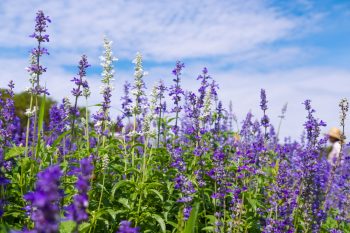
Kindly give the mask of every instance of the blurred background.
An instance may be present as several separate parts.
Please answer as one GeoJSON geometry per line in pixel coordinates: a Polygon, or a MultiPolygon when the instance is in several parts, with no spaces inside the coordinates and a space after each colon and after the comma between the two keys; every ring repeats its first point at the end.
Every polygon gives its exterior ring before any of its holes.
{"type": "MultiPolygon", "coordinates": [[[[329,127],[339,125],[339,112],[338,103],[342,97],[350,98],[350,0],[285,0],[281,1],[265,0],[225,0],[161,1],[91,0],[87,1],[21,0],[0,0],[0,88],[5,88],[9,80],[15,80],[15,91],[20,92],[29,86],[28,75],[25,69],[29,62],[29,50],[37,45],[35,40],[28,37],[34,30],[36,10],[42,10],[53,20],[49,26],[50,42],[46,44],[50,54],[42,62],[49,69],[42,78],[54,100],[59,101],[65,96],[71,96],[70,91],[73,85],[70,81],[77,71],[76,67],[81,55],[86,54],[91,65],[87,78],[93,92],[88,104],[97,104],[101,99],[99,92],[101,70],[98,59],[103,50],[102,44],[104,35],[114,42],[113,51],[119,61],[115,62],[116,78],[112,105],[115,117],[120,108],[120,98],[124,81],[133,82],[133,60],[138,50],[144,55],[144,69],[150,74],[145,77],[149,92],[154,83],[161,79],[167,84],[171,84],[173,78],[171,72],[177,60],[183,61],[186,67],[183,73],[183,87],[193,90],[200,86],[196,79],[203,67],[207,67],[212,77],[218,82],[220,89],[220,97],[227,106],[231,100],[238,120],[242,121],[246,113],[251,110],[254,115],[260,118],[262,114],[259,108],[261,87],[266,89],[269,109],[268,114],[274,124],[278,123],[281,108],[288,102],[287,116],[281,130],[281,135],[298,139],[303,129],[306,113],[302,104],[305,99],[312,99],[312,105],[317,111],[316,116],[325,121],[329,127]]],[[[350,124],[346,133],[349,138],[350,124]]]]}

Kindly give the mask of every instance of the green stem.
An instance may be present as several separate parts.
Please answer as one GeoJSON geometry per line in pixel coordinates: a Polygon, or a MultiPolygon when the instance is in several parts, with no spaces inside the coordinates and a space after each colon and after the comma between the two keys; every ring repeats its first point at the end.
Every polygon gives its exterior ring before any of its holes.
{"type": "MultiPolygon", "coordinates": [[[[102,184],[102,188],[99,200],[98,207],[96,213],[96,214],[99,213],[100,209],[103,196],[104,191],[105,177],[105,172],[103,173],[102,184]]],[[[93,232],[95,232],[96,224],[96,219],[95,214],[93,218],[93,223],[92,228],[93,226],[93,232]]],[[[91,227],[89,231],[89,232],[91,231],[91,227]]]]}
{"type": "Polygon", "coordinates": [[[89,123],[88,110],[88,106],[87,97],[86,100],[86,110],[85,115],[86,121],[85,119],[86,123],[86,126],[85,124],[86,130],[86,136],[85,134],[86,138],[86,142],[87,152],[89,153],[90,144],[89,141],[89,123]]]}

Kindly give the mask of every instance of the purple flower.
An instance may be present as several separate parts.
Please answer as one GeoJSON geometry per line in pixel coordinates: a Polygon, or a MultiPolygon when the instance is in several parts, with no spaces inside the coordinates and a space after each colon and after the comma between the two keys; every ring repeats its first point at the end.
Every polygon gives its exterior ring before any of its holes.
{"type": "Polygon", "coordinates": [[[178,175],[177,175],[174,181],[175,181],[175,189],[181,190],[180,191],[182,196],[177,201],[177,202],[182,203],[184,203],[184,210],[183,208],[184,219],[185,221],[188,220],[191,209],[190,203],[192,202],[193,198],[192,196],[196,191],[193,184],[185,175],[180,174],[178,175]]]}
{"type": "Polygon", "coordinates": [[[266,98],[266,94],[264,89],[261,89],[261,99],[260,106],[263,111],[263,116],[261,120],[261,124],[264,128],[265,131],[264,134],[266,140],[268,137],[267,129],[270,125],[270,120],[268,116],[266,114],[266,110],[268,109],[267,104],[268,102],[266,98]]]}
{"type": "MultiPolygon", "coordinates": [[[[78,71],[78,77],[73,77],[72,81],[77,87],[72,90],[71,92],[75,99],[74,105],[71,107],[70,112],[71,117],[72,115],[71,124],[71,131],[72,137],[74,140],[75,132],[75,122],[77,117],[79,117],[79,110],[77,106],[78,104],[78,98],[81,96],[85,96],[87,99],[90,94],[88,83],[86,79],[85,78],[86,74],[86,70],[90,65],[88,64],[87,57],[86,55],[82,55],[80,62],[79,60],[78,71]]],[[[73,140],[72,142],[72,146],[74,144],[73,140]]],[[[68,148],[72,149],[71,147],[68,148]]]]}
{"type": "Polygon", "coordinates": [[[169,90],[169,96],[173,98],[172,99],[174,103],[175,106],[173,107],[172,112],[176,114],[175,119],[175,124],[172,128],[173,131],[176,136],[178,133],[178,118],[182,108],[181,108],[180,104],[181,98],[184,94],[184,91],[181,89],[180,84],[180,78],[182,69],[185,67],[184,63],[177,61],[176,66],[172,72],[175,76],[176,77],[172,80],[176,83],[170,87],[169,90]]]}
{"type": "Polygon", "coordinates": [[[45,34],[49,23],[52,23],[49,17],[44,15],[43,11],[39,10],[36,17],[35,21],[36,21],[35,29],[34,33],[29,36],[36,39],[38,43],[37,47],[31,50],[31,59],[32,57],[31,65],[26,69],[31,75],[31,82],[33,86],[30,90],[31,93],[36,95],[45,94],[49,94],[45,87],[40,86],[40,75],[46,72],[46,68],[40,64],[40,57],[45,54],[47,55],[49,54],[46,48],[42,46],[42,43],[49,42],[49,35],[45,34]]]}
{"type": "Polygon", "coordinates": [[[260,106],[263,111],[266,111],[268,109],[267,104],[268,102],[266,98],[266,93],[264,89],[261,89],[260,96],[261,99],[260,106]]]}
{"type": "Polygon", "coordinates": [[[15,129],[16,131],[15,118],[16,120],[14,102],[13,97],[14,99],[14,95],[13,88],[14,90],[14,85],[13,81],[10,81],[8,85],[9,89],[6,90],[6,94],[9,96],[4,101],[2,98],[2,93],[0,90],[0,148],[3,148],[5,146],[10,146],[13,140],[14,134],[15,129]]]}
{"type": "Polygon", "coordinates": [[[48,27],[47,23],[51,23],[49,16],[45,16],[42,10],[39,10],[37,13],[36,20],[35,18],[36,23],[35,28],[35,32],[29,37],[35,38],[40,42],[48,42],[49,40],[49,35],[45,34],[42,34],[46,32],[46,28],[48,27]]]}
{"type": "Polygon", "coordinates": [[[61,135],[68,127],[70,122],[69,121],[69,115],[70,111],[69,107],[69,102],[67,98],[64,98],[61,104],[59,105],[55,104],[51,107],[49,112],[50,120],[48,128],[48,130],[52,132],[50,136],[48,137],[47,142],[48,145],[52,145],[59,135],[61,135]]]}
{"type": "Polygon", "coordinates": [[[121,221],[120,224],[118,231],[115,233],[139,233],[139,227],[135,227],[135,228],[131,226],[131,222],[124,220],[125,221],[121,221]]]}
{"type": "Polygon", "coordinates": [[[59,209],[59,202],[62,196],[61,191],[59,188],[60,180],[62,173],[58,165],[55,165],[47,168],[38,174],[38,179],[36,183],[35,191],[27,194],[24,197],[26,201],[30,202],[31,205],[26,208],[29,212],[31,218],[34,223],[34,230],[37,232],[58,232],[59,224],[60,220],[59,209]]]}
{"type": "Polygon", "coordinates": [[[82,223],[84,221],[88,220],[88,214],[86,210],[87,210],[88,204],[88,197],[87,192],[89,191],[90,187],[90,180],[93,170],[92,159],[90,156],[89,158],[85,158],[81,159],[80,163],[80,167],[78,171],[77,170],[77,175],[78,179],[76,183],[76,188],[78,192],[73,198],[73,203],[67,207],[67,218],[74,221],[78,224],[82,223]]]}
{"type": "Polygon", "coordinates": [[[201,85],[199,89],[198,90],[199,94],[198,101],[198,107],[201,108],[203,107],[205,95],[206,95],[206,89],[209,87],[213,90],[216,95],[215,85],[215,81],[214,84],[213,88],[211,87],[210,86],[209,82],[208,82],[211,78],[212,77],[208,75],[208,71],[207,68],[204,67],[202,71],[202,74],[197,77],[197,80],[201,80],[201,85]]]}
{"type": "Polygon", "coordinates": [[[76,97],[75,100],[74,106],[71,111],[72,111],[73,115],[76,115],[77,109],[77,102],[79,97],[84,95],[87,98],[89,95],[89,86],[87,80],[85,79],[86,75],[86,69],[91,66],[90,65],[87,60],[87,56],[86,55],[82,55],[80,62],[79,60],[78,71],[78,77],[73,77],[73,79],[71,81],[77,86],[71,91],[72,95],[76,97]]]}
{"type": "Polygon", "coordinates": [[[128,118],[132,116],[132,107],[131,105],[132,101],[129,95],[131,85],[130,83],[126,81],[124,85],[124,95],[121,99],[122,102],[123,118],[128,118]]]}

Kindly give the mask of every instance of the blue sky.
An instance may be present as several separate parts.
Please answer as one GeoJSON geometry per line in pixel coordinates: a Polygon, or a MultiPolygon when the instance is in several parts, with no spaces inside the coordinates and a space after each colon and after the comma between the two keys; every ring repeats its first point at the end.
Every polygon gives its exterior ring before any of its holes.
{"type": "Polygon", "coordinates": [[[102,41],[104,34],[114,42],[113,51],[119,61],[115,63],[116,78],[113,108],[118,110],[122,84],[126,80],[132,81],[133,67],[131,63],[136,52],[140,51],[144,56],[145,68],[149,73],[146,81],[149,87],[161,78],[167,83],[171,82],[171,71],[176,60],[183,60],[186,65],[183,81],[184,85],[192,89],[198,86],[195,79],[205,65],[213,77],[219,82],[221,98],[227,103],[231,100],[240,121],[249,110],[259,118],[259,89],[265,87],[269,100],[269,114],[273,121],[277,123],[279,112],[284,103],[288,102],[289,106],[286,120],[282,129],[282,136],[290,135],[296,139],[300,134],[305,115],[301,102],[308,98],[312,100],[318,116],[333,126],[338,124],[338,101],[343,97],[349,98],[350,74],[350,1],[320,0],[258,0],[154,1],[96,0],[82,1],[2,0],[0,4],[0,61],[2,65],[0,72],[0,87],[5,86],[10,79],[15,80],[17,91],[22,91],[28,84],[25,68],[28,62],[28,50],[35,45],[34,41],[26,36],[32,33],[36,10],[41,9],[53,19],[49,29],[51,40],[47,47],[51,53],[44,61],[49,70],[43,79],[56,100],[68,95],[72,85],[69,81],[76,71],[76,65],[81,55],[86,53],[92,65],[89,74],[89,81],[92,87],[91,103],[99,103],[99,74],[100,70],[98,58],[102,52],[102,41]]]}

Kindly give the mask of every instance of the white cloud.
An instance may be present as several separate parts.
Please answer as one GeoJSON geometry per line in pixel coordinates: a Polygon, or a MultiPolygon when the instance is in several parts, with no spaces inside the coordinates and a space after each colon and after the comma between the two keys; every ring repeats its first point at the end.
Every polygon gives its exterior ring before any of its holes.
{"type": "Polygon", "coordinates": [[[117,51],[120,57],[128,58],[137,51],[142,51],[147,58],[155,60],[174,60],[180,58],[195,58],[205,56],[217,56],[242,53],[253,49],[259,49],[259,46],[269,44],[293,34],[304,23],[303,18],[282,15],[277,9],[270,6],[264,1],[253,0],[247,1],[213,1],[145,1],[101,0],[81,1],[14,1],[2,1],[0,7],[1,11],[0,18],[0,43],[4,46],[33,45],[33,41],[26,37],[30,34],[34,24],[35,11],[42,8],[53,20],[49,30],[52,40],[49,46],[59,48],[66,52],[88,50],[97,52],[100,46],[103,34],[110,36],[116,43],[117,51]]]}

